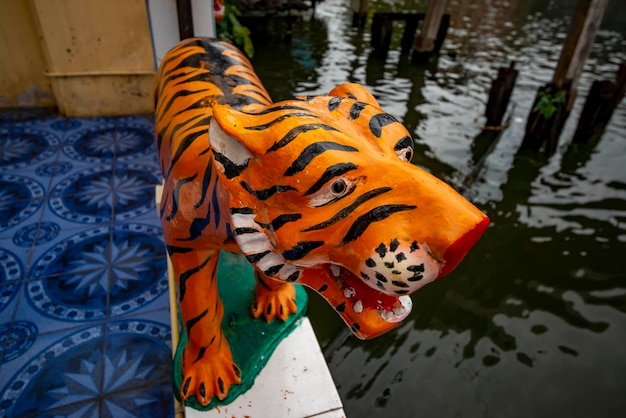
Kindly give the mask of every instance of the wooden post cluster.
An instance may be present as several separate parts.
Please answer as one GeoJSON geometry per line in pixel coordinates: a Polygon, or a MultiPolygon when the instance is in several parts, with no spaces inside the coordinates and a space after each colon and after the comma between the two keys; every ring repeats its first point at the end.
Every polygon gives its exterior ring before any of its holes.
{"type": "Polygon", "coordinates": [[[444,14],[447,4],[447,0],[429,0],[423,24],[419,34],[415,39],[413,47],[412,63],[423,63],[427,62],[432,54],[438,52],[449,27],[449,14],[447,19],[444,19],[444,14]]]}
{"type": "MultiPolygon", "coordinates": [[[[375,55],[385,59],[388,53],[391,41],[394,21],[404,21],[405,25],[401,42],[401,52],[405,54],[409,53],[414,47],[414,38],[419,22],[427,18],[427,14],[423,13],[374,13],[371,30],[371,44],[375,55]]],[[[441,19],[441,24],[438,28],[437,37],[432,43],[433,49],[427,52],[423,51],[418,52],[413,49],[412,58],[412,63],[423,63],[427,62],[431,55],[439,52],[446,36],[450,21],[450,14],[444,14],[441,19]]]]}
{"type": "Polygon", "coordinates": [[[508,106],[510,99],[519,71],[515,69],[515,63],[513,60],[508,67],[503,67],[499,68],[497,78],[492,81],[489,97],[485,112],[486,120],[486,127],[491,128],[502,126],[502,121],[508,106]]]}
{"type": "Polygon", "coordinates": [[[592,85],[579,120],[576,132],[572,142],[575,144],[583,144],[601,133],[608,123],[614,111],[623,98],[626,92],[626,64],[622,64],[619,68],[615,81],[611,80],[596,80],[592,85]]]}
{"type": "Polygon", "coordinates": [[[540,88],[527,121],[525,136],[522,143],[522,149],[539,150],[545,142],[545,152],[550,155],[556,148],[560,134],[571,109],[577,94],[577,85],[594,38],[609,0],[579,0],[570,27],[567,37],[562,48],[552,81],[540,88]]]}
{"type": "Polygon", "coordinates": [[[364,27],[367,19],[367,15],[369,4],[369,0],[351,0],[351,6],[353,13],[352,26],[362,28],[364,27]]]}
{"type": "Polygon", "coordinates": [[[543,148],[546,155],[550,155],[556,150],[560,134],[569,114],[568,103],[572,102],[571,95],[571,86],[566,83],[559,89],[555,83],[549,83],[540,88],[533,104],[532,109],[528,117],[524,137],[521,145],[521,149],[537,152],[543,148]]]}
{"type": "Polygon", "coordinates": [[[387,56],[391,41],[394,21],[404,21],[405,25],[401,42],[401,47],[402,53],[406,53],[410,50],[419,21],[424,18],[424,13],[375,13],[373,17],[371,32],[371,43],[374,54],[382,58],[387,56]]]}

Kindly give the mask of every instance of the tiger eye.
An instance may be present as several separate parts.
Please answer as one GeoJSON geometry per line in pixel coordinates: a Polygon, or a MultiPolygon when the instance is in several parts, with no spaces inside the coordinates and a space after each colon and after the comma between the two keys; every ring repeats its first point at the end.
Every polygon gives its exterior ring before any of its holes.
{"type": "Polygon", "coordinates": [[[339,195],[344,193],[347,187],[346,183],[344,180],[340,179],[332,183],[331,188],[332,193],[336,195],[339,195]]]}

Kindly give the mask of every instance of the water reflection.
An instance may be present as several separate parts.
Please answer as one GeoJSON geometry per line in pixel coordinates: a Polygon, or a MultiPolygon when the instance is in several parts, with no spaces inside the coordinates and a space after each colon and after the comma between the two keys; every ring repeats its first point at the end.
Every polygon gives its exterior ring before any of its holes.
{"type": "MultiPolygon", "coordinates": [[[[626,356],[622,355],[626,332],[626,188],[626,103],[620,104],[600,141],[581,147],[569,147],[586,94],[593,79],[612,78],[619,63],[626,61],[626,2],[612,0],[579,85],[579,97],[567,123],[556,154],[547,158],[518,152],[526,118],[538,86],[550,80],[576,0],[450,0],[451,27],[440,57],[423,67],[412,66],[399,53],[400,29],[385,62],[370,56],[369,32],[352,28],[348,1],[326,0],[318,6],[315,17],[296,23],[291,47],[283,44],[278,22],[266,24],[261,38],[255,38],[256,51],[255,66],[275,99],[300,94],[324,94],[337,84],[352,81],[368,85],[385,109],[402,120],[413,133],[416,144],[415,162],[451,183],[488,213],[493,224],[465,261],[447,278],[413,294],[414,312],[402,325],[384,337],[364,343],[350,338],[334,312],[312,294],[310,313],[349,416],[508,416],[623,416],[626,412],[626,356]],[[493,134],[481,134],[481,120],[491,81],[500,66],[507,66],[514,59],[520,72],[513,98],[512,124],[497,140],[493,134]]],[[[372,1],[372,8],[381,11],[423,11],[427,0],[419,1],[372,1]]]]}

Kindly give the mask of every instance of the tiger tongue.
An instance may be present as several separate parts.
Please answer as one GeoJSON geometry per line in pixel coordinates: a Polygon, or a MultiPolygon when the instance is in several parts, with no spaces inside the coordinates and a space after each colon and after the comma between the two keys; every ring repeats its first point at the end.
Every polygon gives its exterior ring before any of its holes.
{"type": "Polygon", "coordinates": [[[393,328],[410,313],[411,309],[409,296],[403,296],[404,300],[376,291],[348,271],[337,266],[326,265],[305,269],[298,282],[311,288],[321,295],[337,312],[352,331],[358,338],[365,339],[373,338],[387,332],[393,328]]]}

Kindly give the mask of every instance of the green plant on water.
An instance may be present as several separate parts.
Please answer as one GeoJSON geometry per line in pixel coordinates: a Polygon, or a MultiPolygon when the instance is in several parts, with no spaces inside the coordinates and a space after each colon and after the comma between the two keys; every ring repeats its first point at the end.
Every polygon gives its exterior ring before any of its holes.
{"type": "Polygon", "coordinates": [[[554,114],[557,110],[557,105],[566,103],[566,93],[563,89],[554,93],[551,88],[547,88],[538,92],[538,99],[533,111],[538,112],[546,119],[550,119],[554,114]]]}
{"type": "Polygon", "coordinates": [[[250,30],[241,24],[237,18],[242,13],[232,4],[232,0],[226,0],[224,3],[224,17],[216,26],[217,36],[218,38],[236,45],[241,48],[246,55],[250,58],[252,58],[254,54],[254,49],[252,41],[249,36],[250,34],[250,30]]]}

